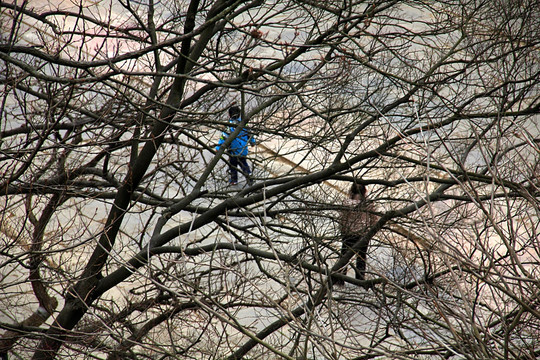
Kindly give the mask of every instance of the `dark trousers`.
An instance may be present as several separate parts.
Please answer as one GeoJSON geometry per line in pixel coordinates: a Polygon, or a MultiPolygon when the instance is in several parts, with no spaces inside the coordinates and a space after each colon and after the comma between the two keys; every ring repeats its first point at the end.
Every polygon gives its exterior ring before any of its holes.
{"type": "Polygon", "coordinates": [[[247,162],[247,158],[243,156],[236,156],[230,155],[229,160],[230,164],[229,169],[231,177],[231,182],[238,182],[238,169],[240,169],[248,181],[248,182],[251,180],[250,176],[251,172],[250,168],[247,162]]]}
{"type": "MultiPolygon", "coordinates": [[[[366,265],[366,260],[369,243],[368,241],[367,243],[362,245],[359,249],[355,251],[356,257],[355,278],[359,280],[364,280],[364,277],[366,265]]],[[[357,235],[351,235],[347,236],[343,236],[342,240],[341,257],[355,245],[362,237],[357,235]]],[[[340,270],[341,273],[346,274],[348,268],[344,267],[340,270]]]]}

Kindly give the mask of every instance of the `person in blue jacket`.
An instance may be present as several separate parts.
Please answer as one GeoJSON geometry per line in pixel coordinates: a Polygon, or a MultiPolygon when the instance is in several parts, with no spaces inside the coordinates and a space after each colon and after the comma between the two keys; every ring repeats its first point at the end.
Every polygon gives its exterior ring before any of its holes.
{"type": "MultiPolygon", "coordinates": [[[[229,171],[231,177],[229,183],[235,186],[238,182],[238,170],[239,168],[246,178],[248,185],[252,185],[253,181],[251,177],[251,170],[247,162],[248,149],[248,145],[255,145],[255,138],[244,127],[240,132],[232,141],[229,145],[227,151],[229,158],[229,171]]],[[[229,113],[229,125],[223,132],[218,142],[216,150],[219,150],[221,146],[235,130],[237,125],[241,122],[241,109],[237,106],[231,106],[228,111],[229,113]]]]}

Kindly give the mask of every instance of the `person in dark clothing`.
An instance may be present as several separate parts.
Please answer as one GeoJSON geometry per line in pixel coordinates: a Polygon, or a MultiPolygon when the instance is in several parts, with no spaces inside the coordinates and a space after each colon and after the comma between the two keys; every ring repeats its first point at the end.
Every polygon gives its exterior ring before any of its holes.
{"type": "MultiPolygon", "coordinates": [[[[229,156],[229,160],[230,184],[235,186],[238,182],[238,170],[239,168],[246,178],[248,185],[251,185],[253,181],[251,177],[251,170],[247,161],[248,149],[248,145],[255,145],[255,139],[244,127],[240,132],[232,141],[227,148],[227,152],[229,156]]],[[[228,109],[229,115],[229,125],[223,132],[218,142],[216,150],[219,150],[222,145],[233,132],[241,121],[241,109],[237,106],[233,106],[228,109]]]]}
{"type": "MultiPolygon", "coordinates": [[[[342,256],[354,246],[354,244],[364,237],[371,226],[373,226],[376,220],[373,211],[373,207],[366,197],[366,187],[362,184],[353,183],[349,192],[349,197],[343,201],[343,208],[339,214],[339,224],[342,242],[341,254],[342,256]]],[[[364,280],[364,276],[366,265],[366,258],[369,245],[368,241],[356,251],[356,259],[355,278],[359,280],[364,280]]],[[[338,278],[334,283],[341,286],[345,282],[338,278]]],[[[347,267],[340,268],[340,273],[347,274],[347,267]]]]}

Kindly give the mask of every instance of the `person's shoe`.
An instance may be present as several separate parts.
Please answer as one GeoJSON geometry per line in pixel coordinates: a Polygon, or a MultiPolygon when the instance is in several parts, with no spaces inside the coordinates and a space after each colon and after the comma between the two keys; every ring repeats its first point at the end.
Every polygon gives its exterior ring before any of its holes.
{"type": "Polygon", "coordinates": [[[236,185],[239,183],[236,181],[231,181],[233,180],[229,181],[229,184],[232,185],[236,185]]]}

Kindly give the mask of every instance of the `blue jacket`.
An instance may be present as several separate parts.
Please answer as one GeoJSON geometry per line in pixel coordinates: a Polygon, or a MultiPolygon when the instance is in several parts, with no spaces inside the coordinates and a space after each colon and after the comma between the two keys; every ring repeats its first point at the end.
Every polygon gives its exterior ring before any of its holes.
{"type": "MultiPolygon", "coordinates": [[[[255,138],[243,127],[239,134],[233,139],[228,148],[228,153],[233,156],[248,156],[248,143],[254,146],[255,142],[255,138]]],[[[241,118],[230,118],[229,121],[229,125],[223,132],[219,140],[217,145],[216,150],[219,150],[221,146],[227,139],[235,130],[237,125],[241,122],[241,118]]]]}

